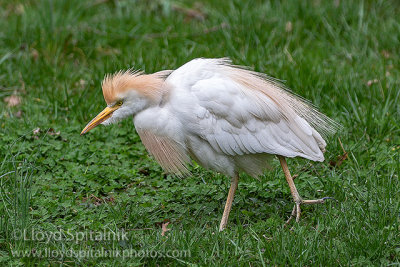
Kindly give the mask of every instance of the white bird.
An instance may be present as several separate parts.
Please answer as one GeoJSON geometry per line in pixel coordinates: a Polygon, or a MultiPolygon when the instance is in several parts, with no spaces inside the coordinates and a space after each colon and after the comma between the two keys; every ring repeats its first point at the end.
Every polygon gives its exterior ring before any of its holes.
{"type": "Polygon", "coordinates": [[[305,101],[285,90],[284,86],[263,74],[248,70],[244,67],[232,65],[229,59],[205,59],[201,58],[192,60],[174,71],[167,70],[152,74],[130,71],[120,71],[112,75],[106,75],[102,85],[103,95],[108,106],[84,128],[81,134],[84,134],[99,124],[109,125],[132,115],[136,130],[149,153],[158,161],[165,171],[178,174],[188,173],[188,166],[192,159],[205,168],[219,172],[231,177],[231,185],[220,225],[220,231],[226,227],[234,195],[238,185],[239,173],[245,172],[254,177],[261,175],[268,166],[274,155],[278,156],[295,203],[289,222],[295,216],[299,222],[301,204],[323,203],[326,198],[311,200],[303,200],[298,193],[284,158],[302,157],[314,161],[323,161],[326,144],[320,133],[331,133],[335,131],[336,124],[305,101]]]}

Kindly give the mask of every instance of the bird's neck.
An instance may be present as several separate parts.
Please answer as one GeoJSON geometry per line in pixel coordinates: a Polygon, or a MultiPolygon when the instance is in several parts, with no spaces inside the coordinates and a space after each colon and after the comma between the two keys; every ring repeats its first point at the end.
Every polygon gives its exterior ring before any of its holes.
{"type": "Polygon", "coordinates": [[[130,88],[134,88],[137,93],[147,100],[149,106],[157,105],[161,102],[163,97],[168,90],[168,89],[165,83],[165,79],[155,74],[144,74],[139,76],[138,76],[131,80],[129,86],[130,88]]]}
{"type": "Polygon", "coordinates": [[[130,90],[125,93],[126,105],[130,107],[129,112],[135,116],[137,114],[147,109],[155,107],[162,105],[163,101],[168,98],[169,90],[170,86],[166,83],[164,77],[154,74],[150,74],[148,75],[143,75],[136,77],[131,82],[128,86],[135,89],[130,90]]]}

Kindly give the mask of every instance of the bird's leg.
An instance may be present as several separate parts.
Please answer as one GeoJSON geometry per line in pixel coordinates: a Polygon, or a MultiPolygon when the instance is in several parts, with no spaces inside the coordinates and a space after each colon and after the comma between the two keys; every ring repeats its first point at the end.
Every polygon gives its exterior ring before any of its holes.
{"type": "Polygon", "coordinates": [[[239,175],[236,172],[235,174],[232,178],[231,182],[231,186],[228,195],[227,200],[225,206],[223,215],[221,221],[219,231],[220,231],[224,230],[227,224],[229,215],[232,205],[233,200],[234,198],[235,192],[238,186],[239,175]]]}
{"type": "Polygon", "coordinates": [[[292,177],[288,168],[287,163],[284,157],[280,156],[278,156],[282,168],[287,182],[289,186],[291,193],[295,203],[291,216],[287,222],[285,223],[289,223],[290,221],[294,216],[296,213],[296,221],[298,222],[300,218],[301,211],[300,209],[300,205],[302,202],[302,200],[297,190],[292,177]]]}
{"type": "Polygon", "coordinates": [[[303,200],[300,196],[297,190],[292,177],[288,168],[287,163],[285,159],[285,157],[281,156],[278,155],[279,160],[284,173],[292,195],[294,200],[295,204],[290,217],[287,221],[286,224],[288,224],[295,215],[296,217],[296,222],[299,222],[300,217],[301,213],[300,205],[303,204],[315,204],[324,203],[326,199],[330,199],[329,197],[325,197],[321,199],[309,200],[303,200]]]}

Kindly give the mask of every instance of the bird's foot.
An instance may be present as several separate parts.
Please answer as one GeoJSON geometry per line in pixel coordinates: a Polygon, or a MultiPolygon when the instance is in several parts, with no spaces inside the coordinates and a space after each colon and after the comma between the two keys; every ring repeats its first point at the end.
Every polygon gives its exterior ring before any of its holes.
{"type": "Polygon", "coordinates": [[[294,217],[296,217],[296,222],[299,222],[301,214],[301,210],[300,205],[303,204],[309,205],[310,204],[320,204],[325,202],[325,200],[330,199],[336,200],[334,198],[330,197],[324,197],[324,198],[312,200],[303,200],[300,198],[299,197],[296,201],[295,199],[295,204],[291,214],[288,220],[286,221],[285,226],[289,224],[294,217]]]}

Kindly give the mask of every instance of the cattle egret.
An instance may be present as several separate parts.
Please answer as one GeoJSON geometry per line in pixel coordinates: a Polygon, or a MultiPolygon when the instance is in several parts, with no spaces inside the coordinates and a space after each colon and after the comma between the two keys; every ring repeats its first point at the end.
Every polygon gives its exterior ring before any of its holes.
{"type": "Polygon", "coordinates": [[[107,125],[118,121],[126,117],[132,116],[136,130],[149,153],[155,158],[165,171],[181,175],[188,173],[188,166],[192,159],[205,168],[219,172],[231,177],[231,184],[220,225],[220,231],[224,229],[227,223],[235,192],[238,185],[239,173],[244,172],[254,177],[262,175],[274,155],[278,157],[295,204],[288,222],[294,217],[299,221],[301,204],[323,203],[327,198],[312,200],[304,200],[300,197],[289,171],[285,158],[301,157],[314,161],[323,161],[326,143],[320,134],[334,133],[336,127],[335,123],[299,97],[288,92],[283,85],[264,75],[239,66],[232,65],[229,59],[201,59],[192,60],[174,71],[169,70],[148,74],[137,71],[120,71],[112,75],[106,75],[102,83],[102,88],[107,107],[83,128],[82,135],[100,124],[107,125]]]}

